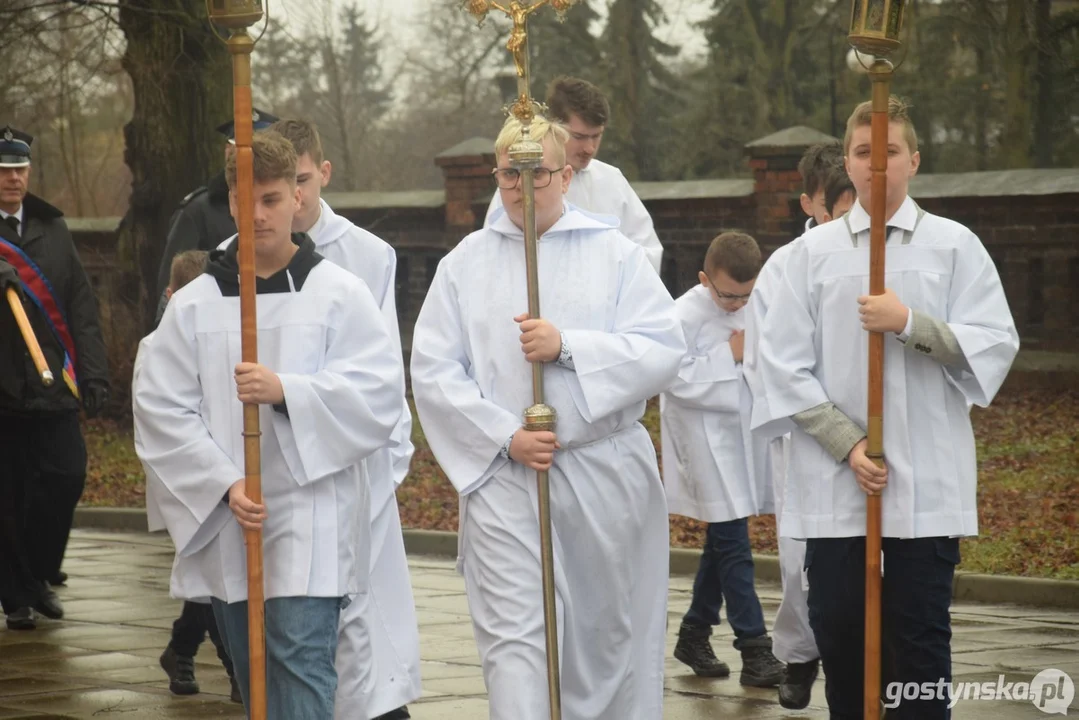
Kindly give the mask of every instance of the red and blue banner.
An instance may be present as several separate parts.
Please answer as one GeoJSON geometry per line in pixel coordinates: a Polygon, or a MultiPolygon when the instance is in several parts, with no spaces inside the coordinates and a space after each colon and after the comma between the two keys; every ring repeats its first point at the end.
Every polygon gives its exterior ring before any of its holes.
{"type": "Polygon", "coordinates": [[[62,375],[67,386],[75,397],[79,399],[79,394],[75,368],[76,355],[74,342],[65,317],[57,301],[50,283],[35,263],[18,247],[0,236],[0,255],[17,270],[25,294],[40,309],[56,339],[64,351],[64,364],[62,375]]]}

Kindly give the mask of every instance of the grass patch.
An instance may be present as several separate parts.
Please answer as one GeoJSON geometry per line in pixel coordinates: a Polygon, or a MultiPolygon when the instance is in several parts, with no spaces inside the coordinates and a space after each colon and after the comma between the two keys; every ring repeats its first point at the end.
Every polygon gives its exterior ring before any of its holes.
{"type": "MultiPolygon", "coordinates": [[[[1017,390],[1002,393],[990,408],[973,410],[979,465],[979,501],[980,537],[962,540],[962,571],[1079,580],[1079,391],[1017,390]]],[[[86,424],[87,447],[90,460],[83,504],[125,507],[144,507],[144,477],[133,448],[131,425],[105,420],[86,424]]],[[[459,499],[435,459],[416,420],[412,437],[416,447],[409,478],[397,493],[404,527],[456,531],[459,499]]],[[[671,516],[671,542],[673,546],[700,547],[704,539],[705,524],[678,516],[671,516]]],[[[771,516],[750,519],[751,539],[755,552],[776,553],[775,521],[771,516]]],[[[658,403],[652,401],[643,419],[660,453],[658,403]]]]}

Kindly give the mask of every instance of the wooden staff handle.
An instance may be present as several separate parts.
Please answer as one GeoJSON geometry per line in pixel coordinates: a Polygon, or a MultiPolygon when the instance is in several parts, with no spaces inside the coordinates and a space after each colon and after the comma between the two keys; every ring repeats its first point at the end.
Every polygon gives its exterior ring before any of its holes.
{"type": "Polygon", "coordinates": [[[21,302],[19,295],[14,288],[10,287],[6,291],[7,299],[26,345],[39,375],[44,386],[49,387],[54,383],[54,376],[48,366],[21,302]]]}
{"type": "MultiPolygon", "coordinates": [[[[231,34],[228,43],[233,62],[233,88],[237,179],[236,196],[238,209],[237,228],[241,325],[241,356],[244,363],[258,363],[254,235],[253,154],[252,148],[253,128],[251,89],[251,51],[254,43],[244,28],[231,34]]],[[[268,714],[265,635],[265,601],[262,535],[261,530],[245,530],[247,575],[248,613],[249,691],[247,708],[249,720],[265,720],[268,714]]],[[[243,426],[245,473],[245,494],[253,502],[262,504],[259,405],[246,402],[243,407],[243,426]]]]}
{"type": "MultiPolygon", "coordinates": [[[[869,71],[872,83],[870,229],[870,262],[869,295],[882,295],[885,291],[887,168],[888,156],[887,152],[889,123],[888,104],[893,66],[886,60],[878,59],[869,71]]],[[[880,495],[871,495],[867,497],[865,563],[864,720],[877,720],[880,716],[881,654],[881,597],[882,499],[880,495]]],[[[883,437],[884,369],[884,334],[872,331],[869,336],[867,456],[879,467],[884,467],[883,437]]]]}

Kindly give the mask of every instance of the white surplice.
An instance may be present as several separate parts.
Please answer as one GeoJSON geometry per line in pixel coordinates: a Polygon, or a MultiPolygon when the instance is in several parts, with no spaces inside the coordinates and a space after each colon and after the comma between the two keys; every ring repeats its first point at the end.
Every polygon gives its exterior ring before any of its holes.
{"type": "MultiPolygon", "coordinates": [[[[388,445],[367,459],[371,497],[371,580],[368,594],[343,610],[337,657],[338,681],[335,715],[339,720],[374,718],[419,699],[421,692],[419,632],[395,489],[406,478],[414,448],[410,440],[412,419],[407,402],[402,394],[402,417],[388,445]]],[[[321,199],[321,217],[309,233],[319,253],[366,282],[381,310],[400,359],[402,354],[396,304],[396,253],[390,245],[336,213],[321,199]]]]}
{"type": "MultiPolygon", "coordinates": [[[[594,158],[584,170],[574,172],[566,198],[569,203],[591,213],[611,216],[619,220],[618,228],[622,234],[645,250],[649,261],[657,273],[661,272],[663,248],[655,230],[651,216],[626,178],[618,168],[594,158]]],[[[501,194],[496,190],[489,206],[484,227],[490,226],[497,212],[503,208],[501,194]]]]}
{"type": "MultiPolygon", "coordinates": [[[[666,388],[674,378],[686,347],[673,302],[642,250],[611,227],[610,221],[567,206],[562,217],[538,242],[538,271],[542,316],[563,332],[575,370],[550,363],[545,366],[545,400],[558,411],[556,432],[561,445],[549,474],[564,718],[652,720],[662,715],[669,539],[666,506],[651,438],[640,422],[647,400],[666,388]]],[[[461,497],[460,559],[489,697],[491,719],[522,720],[548,718],[535,472],[501,455],[501,448],[521,425],[521,411],[533,404],[530,366],[523,358],[515,316],[527,311],[524,240],[521,231],[502,213],[489,227],[469,235],[441,261],[418,319],[413,340],[411,376],[418,413],[432,450],[461,497]]]]}
{"type": "MultiPolygon", "coordinates": [[[[886,248],[886,284],[906,306],[948,323],[965,356],[965,367],[946,366],[904,347],[895,336],[885,337],[883,445],[890,480],[883,494],[883,536],[899,538],[976,535],[977,527],[975,446],[968,404],[988,405],[1005,378],[1018,349],[1018,336],[994,263],[977,237],[961,224],[928,213],[918,222],[918,209],[909,197],[888,222],[892,230],[886,248]]],[[[861,327],[857,298],[868,293],[870,218],[858,202],[845,219],[813,228],[787,255],[780,284],[761,330],[759,360],[765,412],[754,423],[767,435],[796,414],[829,401],[861,427],[867,427],[868,334],[861,327]]],[[[808,434],[795,427],[791,435],[791,452],[780,527],[782,535],[798,538],[863,536],[865,532],[865,497],[847,463],[838,463],[808,434]]]]}
{"type": "MultiPolygon", "coordinates": [[[[780,526],[790,444],[789,433],[769,439],[757,433],[754,440],[768,442],[769,473],[773,487],[782,594],[772,629],[773,654],[783,663],[805,663],[819,658],[820,654],[809,622],[808,599],[808,580],[805,568],[806,545],[804,540],[783,536],[780,526]]],[[[782,280],[782,272],[786,257],[802,239],[798,238],[774,251],[763,265],[746,308],[746,321],[743,372],[753,397],[753,415],[760,418],[766,410],[758,369],[759,330],[765,320],[775,292],[782,280]]],[[[812,227],[810,219],[805,229],[812,227]]]]}
{"type": "Polygon", "coordinates": [[[770,508],[771,489],[764,458],[767,442],[762,441],[755,457],[748,425],[751,404],[740,361],[736,362],[729,342],[732,334],[744,328],[745,308],[729,313],[718,308],[706,287],[696,285],[676,300],[677,313],[689,349],[681,365],[677,379],[661,396],[661,425],[664,485],[670,512],[708,522],[725,522],[759,514],[770,508]]]}
{"type": "MultiPolygon", "coordinates": [[[[330,597],[353,595],[366,590],[369,558],[357,550],[369,544],[368,493],[364,459],[386,444],[399,419],[403,374],[393,342],[366,285],[328,261],[315,265],[298,288],[288,274],[289,291],[257,295],[258,354],[260,363],[280,376],[288,414],[260,406],[262,491],[268,515],[262,529],[266,598],[295,596],[330,597]]],[[[242,404],[237,400],[233,369],[242,360],[239,297],[223,295],[215,278],[205,273],[173,296],[147,354],[133,405],[142,447],[140,458],[153,472],[148,480],[158,484],[158,506],[177,550],[171,585],[172,596],[196,601],[214,597],[232,604],[247,598],[246,556],[242,532],[223,498],[232,484],[244,477],[242,404]]]]}
{"type": "MultiPolygon", "coordinates": [[[[158,495],[160,484],[149,480],[149,476],[152,471],[146,464],[142,463],[143,470],[147,478],[145,489],[145,501],[147,517],[148,532],[156,532],[165,530],[165,524],[159,506],[158,495]]],[[[135,400],[138,390],[138,383],[148,350],[154,335],[153,331],[140,340],[133,365],[131,394],[133,414],[135,400]]],[[[134,443],[137,455],[141,455],[142,451],[141,437],[136,423],[134,430],[134,443]]]]}

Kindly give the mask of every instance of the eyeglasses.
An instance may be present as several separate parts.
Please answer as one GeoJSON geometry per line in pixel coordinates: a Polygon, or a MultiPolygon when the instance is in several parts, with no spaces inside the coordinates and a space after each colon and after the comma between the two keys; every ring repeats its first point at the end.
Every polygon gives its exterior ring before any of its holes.
{"type": "MultiPolygon", "coordinates": [[[[494,168],[492,173],[499,188],[508,190],[516,187],[520,181],[521,173],[518,169],[512,168],[504,168],[506,169],[494,168]]],[[[555,169],[550,169],[542,167],[536,168],[533,172],[535,189],[541,189],[550,185],[553,177],[556,173],[560,173],[564,170],[565,166],[561,168],[555,169]]]]}
{"type": "Polygon", "coordinates": [[[741,295],[722,292],[717,288],[711,278],[706,275],[708,278],[709,283],[720,300],[725,303],[746,302],[750,299],[751,294],[741,294],[741,295]]]}

